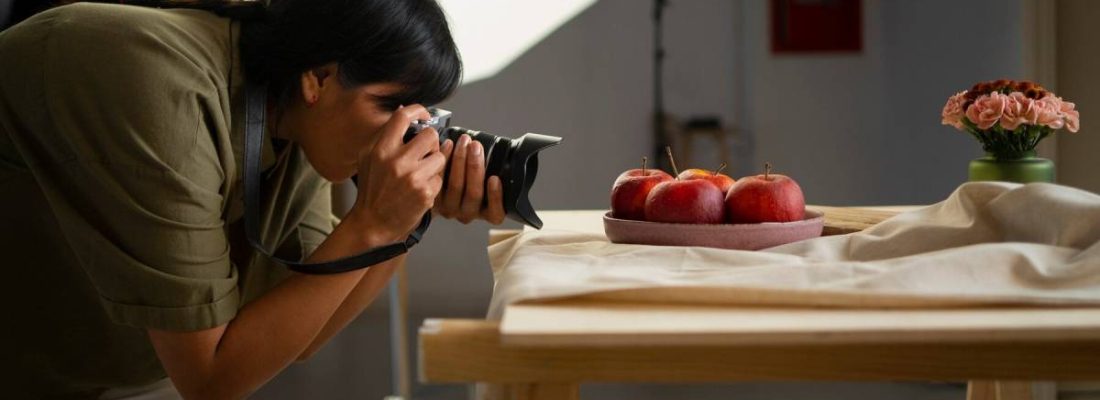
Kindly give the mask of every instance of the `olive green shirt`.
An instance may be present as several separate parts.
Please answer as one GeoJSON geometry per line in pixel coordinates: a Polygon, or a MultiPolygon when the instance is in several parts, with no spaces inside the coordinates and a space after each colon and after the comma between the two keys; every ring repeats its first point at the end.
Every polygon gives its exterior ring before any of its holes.
{"type": "MultiPolygon", "coordinates": [[[[242,306],[290,275],[285,268],[256,253],[246,242],[242,227],[243,85],[237,42],[238,23],[208,12],[80,3],[46,11],[0,34],[0,260],[5,340],[0,355],[8,371],[0,375],[0,390],[14,398],[93,398],[107,388],[147,384],[165,376],[145,333],[145,328],[188,331],[214,327],[231,321],[242,306]]],[[[311,168],[300,149],[291,143],[268,143],[264,150],[264,206],[262,212],[263,245],[283,257],[301,259],[320,244],[337,223],[330,209],[329,185],[311,168]]]]}

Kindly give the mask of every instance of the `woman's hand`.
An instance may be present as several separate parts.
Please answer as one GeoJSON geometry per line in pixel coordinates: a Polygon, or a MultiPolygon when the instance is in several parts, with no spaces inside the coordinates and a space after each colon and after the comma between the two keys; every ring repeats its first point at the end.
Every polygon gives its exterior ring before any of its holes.
{"type": "Polygon", "coordinates": [[[465,224],[480,218],[494,224],[500,224],[504,221],[503,196],[502,183],[499,177],[493,175],[486,181],[485,158],[483,145],[466,135],[461,135],[456,143],[449,140],[443,145],[442,152],[450,161],[450,169],[445,191],[436,198],[434,209],[440,216],[457,220],[465,224]],[[486,195],[488,200],[486,205],[483,205],[486,195]]]}
{"type": "Polygon", "coordinates": [[[423,129],[409,142],[403,144],[403,136],[413,120],[430,118],[426,109],[418,104],[397,109],[389,120],[364,148],[364,152],[360,156],[358,197],[348,217],[362,225],[368,240],[372,243],[401,241],[418,225],[424,213],[430,210],[442,186],[442,173],[446,164],[446,158],[440,151],[438,132],[431,128],[423,129]]]}

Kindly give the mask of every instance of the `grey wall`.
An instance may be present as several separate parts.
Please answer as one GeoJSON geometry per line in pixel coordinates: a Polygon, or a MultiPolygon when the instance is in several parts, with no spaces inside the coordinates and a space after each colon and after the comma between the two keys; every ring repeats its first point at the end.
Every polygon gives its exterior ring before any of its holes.
{"type": "Polygon", "coordinates": [[[1083,122],[1081,131],[1075,134],[1064,131],[1056,134],[1058,145],[1057,173],[1059,183],[1078,187],[1100,193],[1100,163],[1097,158],[1100,153],[1100,130],[1093,128],[1095,122],[1093,110],[1100,110],[1100,92],[1095,89],[1100,86],[1100,77],[1095,73],[1100,67],[1100,43],[1094,40],[1096,29],[1095,21],[1100,17],[1100,2],[1085,0],[1060,0],[1057,4],[1057,71],[1058,87],[1056,92],[1067,100],[1075,102],[1082,115],[1083,122]]]}
{"type": "MultiPolygon", "coordinates": [[[[930,203],[942,198],[965,179],[967,161],[980,155],[980,147],[962,134],[939,125],[939,112],[946,97],[978,80],[1021,75],[1021,0],[864,0],[865,50],[855,55],[771,55],[768,47],[767,0],[672,0],[665,25],[669,55],[666,80],[668,109],[679,114],[715,113],[741,126],[745,132],[733,175],[742,176],[767,159],[802,183],[809,202],[834,205],[930,203]]],[[[611,180],[651,150],[651,1],[602,0],[547,38],[496,77],[464,86],[444,106],[454,111],[459,125],[510,135],[531,131],[566,137],[566,143],[543,154],[539,179],[532,196],[537,207],[545,209],[605,208],[611,180]]],[[[413,327],[424,317],[483,317],[493,284],[485,252],[487,226],[438,221],[409,259],[413,327]]],[[[257,398],[376,398],[387,391],[384,303],[379,303],[324,350],[316,362],[291,369],[262,391],[257,398]]],[[[776,398],[819,398],[821,386],[751,386],[752,396],[776,398]]],[[[895,393],[891,399],[963,397],[958,387],[941,390],[885,385],[874,389],[895,393]]],[[[419,388],[417,399],[463,398],[463,388],[419,388]]],[[[620,387],[598,387],[601,398],[640,398],[665,391],[625,391],[620,387]]],[[[692,392],[692,398],[729,398],[745,385],[692,392]]],[[[862,386],[827,386],[842,398],[856,398],[862,386]]]]}
{"type": "Polygon", "coordinates": [[[967,161],[982,154],[980,148],[967,136],[939,124],[939,113],[947,97],[977,81],[1005,77],[1018,77],[1022,72],[1021,2],[1017,1],[865,1],[865,49],[862,54],[846,56],[770,56],[766,41],[760,39],[767,26],[765,1],[745,2],[746,58],[745,121],[755,139],[754,157],[757,165],[767,159],[799,180],[810,202],[841,205],[870,204],[924,204],[942,199],[966,178],[967,161]]]}
{"type": "Polygon", "coordinates": [[[11,8],[13,0],[0,0],[0,30],[7,25],[10,16],[11,8]]]}

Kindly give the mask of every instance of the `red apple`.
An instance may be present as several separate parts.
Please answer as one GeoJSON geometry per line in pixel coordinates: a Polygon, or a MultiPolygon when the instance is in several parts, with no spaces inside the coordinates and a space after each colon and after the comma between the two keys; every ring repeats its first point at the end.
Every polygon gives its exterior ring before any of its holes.
{"type": "Polygon", "coordinates": [[[671,175],[659,169],[645,169],[646,159],[643,157],[643,168],[629,170],[619,175],[614,184],[611,191],[611,210],[613,218],[636,220],[645,220],[645,205],[647,197],[652,189],[660,183],[672,180],[671,175]]]}
{"type": "Polygon", "coordinates": [[[677,178],[681,180],[691,180],[698,179],[710,182],[717,186],[722,192],[723,194],[727,193],[729,189],[735,182],[735,180],[724,174],[720,174],[721,170],[725,168],[726,164],[722,164],[717,170],[713,171],[695,168],[686,170],[680,173],[677,178]]]}
{"type": "Polygon", "coordinates": [[[794,180],[784,175],[770,173],[771,165],[766,163],[764,175],[760,175],[745,177],[737,181],[730,189],[725,198],[726,212],[729,222],[736,223],[789,222],[804,219],[805,205],[804,197],[800,187],[794,180]]]}
{"type": "Polygon", "coordinates": [[[706,180],[696,179],[692,180],[675,180],[663,182],[654,187],[646,200],[645,209],[646,220],[654,222],[708,224],[716,224],[724,222],[724,195],[718,187],[706,180]]]}
{"type": "MultiPolygon", "coordinates": [[[[685,180],[679,179],[660,183],[650,191],[645,204],[645,214],[646,220],[654,222],[707,224],[715,224],[722,223],[724,219],[724,193],[714,184],[707,180],[697,179],[685,180]]],[[[666,147],[666,153],[675,172],[680,176],[670,147],[666,147]]]]}

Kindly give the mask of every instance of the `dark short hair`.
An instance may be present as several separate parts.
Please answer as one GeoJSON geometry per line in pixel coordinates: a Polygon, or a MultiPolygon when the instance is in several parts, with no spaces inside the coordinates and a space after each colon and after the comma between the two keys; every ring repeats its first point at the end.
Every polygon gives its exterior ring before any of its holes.
{"type": "Polygon", "coordinates": [[[268,84],[270,94],[277,97],[283,105],[300,93],[299,77],[303,72],[334,62],[338,64],[341,83],[351,86],[391,82],[402,85],[403,90],[388,101],[388,107],[416,103],[429,105],[441,102],[453,92],[461,80],[461,62],[444,14],[435,0],[272,0],[263,18],[243,22],[239,49],[247,81],[268,84]]]}

